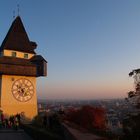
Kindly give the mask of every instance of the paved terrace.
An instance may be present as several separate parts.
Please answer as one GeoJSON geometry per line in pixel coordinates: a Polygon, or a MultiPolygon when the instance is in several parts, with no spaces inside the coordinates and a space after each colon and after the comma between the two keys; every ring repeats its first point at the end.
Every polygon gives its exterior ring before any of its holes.
{"type": "Polygon", "coordinates": [[[24,130],[20,129],[19,130],[7,129],[0,129],[0,140],[33,140],[30,136],[25,133],[24,130]]]}
{"type": "Polygon", "coordinates": [[[65,128],[66,130],[67,128],[67,132],[65,131],[66,140],[106,140],[106,138],[102,137],[89,133],[85,131],[86,132],[82,131],[82,132],[79,130],[71,127],[63,123],[63,125],[65,128]]]}

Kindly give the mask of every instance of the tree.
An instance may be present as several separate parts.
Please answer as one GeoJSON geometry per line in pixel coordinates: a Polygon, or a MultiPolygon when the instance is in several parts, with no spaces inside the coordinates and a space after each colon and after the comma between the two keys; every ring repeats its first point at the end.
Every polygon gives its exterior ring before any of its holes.
{"type": "Polygon", "coordinates": [[[129,101],[129,104],[130,102],[133,108],[133,112],[129,114],[127,118],[123,120],[123,127],[125,135],[125,139],[129,140],[133,139],[134,140],[140,139],[140,134],[139,136],[140,132],[140,109],[139,111],[140,107],[140,69],[136,69],[129,73],[129,76],[132,77],[133,75],[134,81],[134,91],[130,91],[128,92],[128,96],[127,101],[129,101]],[[133,115],[134,111],[137,114],[133,115]]]}
{"type": "Polygon", "coordinates": [[[72,110],[72,109],[68,111],[66,119],[67,120],[76,124],[84,128],[89,129],[101,129],[99,130],[103,129],[102,130],[106,128],[106,114],[104,109],[99,107],[95,107],[87,105],[85,106],[80,107],[82,108],[75,110],[77,109],[73,110],[75,109],[72,110]]]}
{"type": "Polygon", "coordinates": [[[129,73],[130,78],[131,77],[133,76],[134,80],[134,84],[135,88],[134,91],[129,91],[128,94],[128,99],[131,99],[129,101],[133,102],[131,103],[133,104],[137,107],[140,107],[140,69],[136,69],[132,71],[129,73]]]}

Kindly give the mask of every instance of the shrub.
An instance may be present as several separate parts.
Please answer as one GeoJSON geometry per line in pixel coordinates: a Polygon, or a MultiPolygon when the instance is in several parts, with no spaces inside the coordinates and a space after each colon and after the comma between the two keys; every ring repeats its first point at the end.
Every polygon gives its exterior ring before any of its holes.
{"type": "Polygon", "coordinates": [[[66,113],[66,117],[65,119],[69,121],[77,124],[84,128],[89,129],[95,128],[96,129],[102,129],[102,130],[106,128],[106,119],[105,115],[106,117],[105,110],[102,108],[97,107],[93,107],[91,106],[87,105],[82,107],[81,108],[76,110],[77,109],[72,109],[68,110],[67,115],[66,113]]]}

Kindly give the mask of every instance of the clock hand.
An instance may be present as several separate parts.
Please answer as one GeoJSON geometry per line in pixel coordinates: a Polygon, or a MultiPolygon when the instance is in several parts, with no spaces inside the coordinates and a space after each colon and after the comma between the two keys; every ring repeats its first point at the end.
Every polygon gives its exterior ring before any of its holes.
{"type": "Polygon", "coordinates": [[[24,87],[23,97],[24,95],[24,97],[28,95],[28,89],[25,89],[24,87]]]}

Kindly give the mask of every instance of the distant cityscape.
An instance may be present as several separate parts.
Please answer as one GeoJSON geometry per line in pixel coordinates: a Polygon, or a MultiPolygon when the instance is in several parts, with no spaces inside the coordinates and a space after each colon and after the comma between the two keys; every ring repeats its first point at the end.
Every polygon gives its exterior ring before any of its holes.
{"type": "Polygon", "coordinates": [[[62,110],[66,110],[70,108],[78,109],[79,108],[85,105],[88,105],[96,107],[100,107],[104,108],[106,112],[107,124],[108,130],[115,134],[121,134],[123,133],[122,126],[122,121],[126,118],[128,118],[129,114],[133,115],[137,115],[140,111],[140,110],[137,109],[133,107],[132,103],[127,101],[126,99],[111,99],[93,100],[47,100],[39,99],[38,102],[38,110],[39,114],[43,114],[43,113],[52,111],[55,112],[59,111],[60,109],[62,110]]]}

